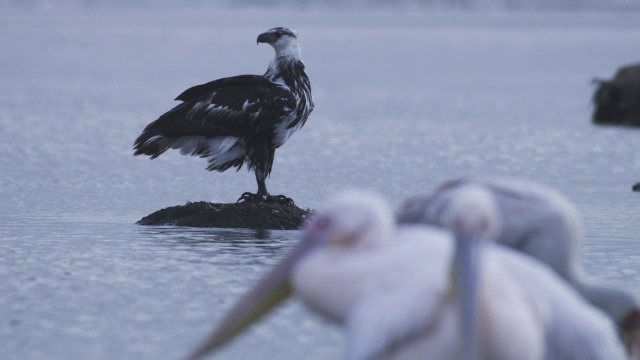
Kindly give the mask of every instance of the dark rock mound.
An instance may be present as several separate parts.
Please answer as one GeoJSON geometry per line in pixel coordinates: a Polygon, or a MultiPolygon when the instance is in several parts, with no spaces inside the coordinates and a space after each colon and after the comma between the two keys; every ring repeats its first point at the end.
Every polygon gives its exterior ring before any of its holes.
{"type": "Polygon", "coordinates": [[[594,80],[598,85],[593,98],[595,109],[593,116],[593,122],[597,124],[603,124],[633,126],[640,126],[640,64],[634,64],[619,68],[613,80],[594,80]]]}
{"type": "Polygon", "coordinates": [[[637,183],[632,186],[632,191],[636,192],[640,192],[640,183],[637,183]]]}
{"type": "Polygon", "coordinates": [[[232,203],[226,204],[202,202],[189,202],[185,205],[169,207],[155,212],[139,220],[136,224],[145,225],[165,225],[199,227],[238,228],[285,230],[292,230],[299,229],[313,212],[308,209],[302,209],[294,205],[286,205],[275,203],[232,203]]]}

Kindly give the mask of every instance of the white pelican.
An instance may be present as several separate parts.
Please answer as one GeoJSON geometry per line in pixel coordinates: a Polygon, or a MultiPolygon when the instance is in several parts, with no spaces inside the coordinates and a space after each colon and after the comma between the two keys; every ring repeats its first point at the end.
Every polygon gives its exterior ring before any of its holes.
{"type": "Polygon", "coordinates": [[[233,307],[213,333],[188,359],[197,359],[223,345],[293,291],[314,311],[344,326],[346,335],[345,359],[581,359],[624,359],[624,351],[609,319],[585,301],[545,266],[528,257],[503,247],[486,244],[499,230],[498,213],[490,193],[478,187],[470,187],[448,206],[445,215],[451,232],[423,225],[396,227],[389,207],[377,197],[367,193],[351,192],[340,195],[329,201],[306,227],[302,241],[233,307]]]}
{"type": "Polygon", "coordinates": [[[441,213],[456,196],[459,190],[471,184],[483,187],[494,195],[503,220],[502,229],[496,242],[506,245],[529,255],[548,265],[558,274],[578,290],[585,298],[612,318],[618,326],[629,351],[637,354],[640,349],[640,303],[630,292],[623,289],[587,283],[580,276],[581,271],[579,249],[582,227],[579,215],[573,204],[561,194],[550,187],[524,180],[508,178],[468,178],[445,182],[431,194],[410,198],[402,205],[397,214],[398,222],[402,224],[413,223],[421,223],[439,226],[446,226],[446,222],[441,213]]]}

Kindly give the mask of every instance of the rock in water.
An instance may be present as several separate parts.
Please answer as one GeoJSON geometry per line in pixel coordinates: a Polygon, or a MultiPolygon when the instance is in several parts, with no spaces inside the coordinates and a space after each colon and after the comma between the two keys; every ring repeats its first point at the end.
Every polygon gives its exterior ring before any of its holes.
{"type": "Polygon", "coordinates": [[[597,124],[623,125],[630,126],[640,126],[640,63],[622,67],[617,72],[613,80],[594,80],[599,85],[593,97],[595,108],[593,116],[593,122],[597,124]]]}
{"type": "Polygon", "coordinates": [[[275,203],[230,203],[226,204],[202,202],[189,202],[185,205],[169,207],[155,212],[139,220],[136,224],[145,225],[165,225],[199,227],[238,228],[283,230],[292,230],[299,229],[313,212],[309,209],[302,209],[294,205],[286,205],[275,203]]]}

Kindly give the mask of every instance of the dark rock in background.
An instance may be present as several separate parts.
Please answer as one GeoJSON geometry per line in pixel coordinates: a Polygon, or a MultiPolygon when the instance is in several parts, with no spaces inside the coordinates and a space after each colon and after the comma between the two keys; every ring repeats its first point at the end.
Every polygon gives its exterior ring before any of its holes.
{"type": "Polygon", "coordinates": [[[593,116],[593,122],[597,124],[603,124],[633,126],[640,126],[640,64],[634,64],[620,68],[612,80],[594,80],[599,85],[593,97],[593,101],[595,105],[595,110],[593,116]]]}
{"type": "Polygon", "coordinates": [[[232,203],[226,204],[202,202],[189,202],[185,205],[169,207],[155,212],[139,220],[136,224],[145,225],[165,225],[199,227],[238,228],[285,230],[292,230],[299,229],[314,211],[307,209],[302,209],[294,205],[284,205],[276,203],[232,203]]]}

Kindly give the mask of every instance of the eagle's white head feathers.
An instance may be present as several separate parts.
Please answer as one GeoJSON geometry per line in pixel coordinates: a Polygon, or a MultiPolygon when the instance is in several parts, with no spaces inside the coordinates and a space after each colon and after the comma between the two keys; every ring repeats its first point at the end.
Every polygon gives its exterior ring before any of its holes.
{"type": "Polygon", "coordinates": [[[293,58],[297,60],[302,60],[301,49],[301,41],[300,43],[298,32],[285,27],[277,27],[267,31],[267,32],[260,34],[257,39],[257,43],[266,43],[272,46],[276,52],[276,58],[281,57],[293,58]]]}

